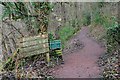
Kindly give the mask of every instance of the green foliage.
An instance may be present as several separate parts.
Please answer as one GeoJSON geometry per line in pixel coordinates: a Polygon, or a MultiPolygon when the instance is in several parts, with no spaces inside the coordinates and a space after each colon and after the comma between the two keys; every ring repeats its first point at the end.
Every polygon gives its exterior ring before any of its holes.
{"type": "MultiPolygon", "coordinates": [[[[104,66],[103,75],[104,78],[109,79],[116,78],[116,80],[118,76],[116,75],[120,74],[118,72],[118,58],[120,47],[120,24],[118,24],[118,21],[116,17],[111,14],[107,15],[109,14],[105,14],[107,13],[103,11],[105,7],[106,8],[109,7],[105,5],[110,5],[108,6],[113,7],[113,4],[115,3],[108,3],[110,4],[101,2],[99,3],[92,8],[94,8],[92,12],[94,13],[92,13],[93,15],[93,23],[96,25],[104,26],[102,27],[105,28],[107,32],[107,33],[106,35],[103,31],[103,34],[105,34],[105,38],[104,39],[106,40],[106,44],[107,52],[103,57],[102,55],[103,61],[100,63],[104,64],[101,66],[104,66]]],[[[109,12],[111,12],[110,10],[109,12]]]]}
{"type": "Polygon", "coordinates": [[[66,47],[65,46],[65,42],[69,40],[71,36],[72,37],[80,28],[80,21],[77,19],[73,19],[73,20],[68,21],[70,22],[66,22],[64,26],[62,26],[58,33],[60,37],[60,39],[62,43],[62,48],[66,47]]]}
{"type": "Polygon", "coordinates": [[[52,33],[49,33],[49,40],[52,41],[55,39],[52,33]]]}
{"type": "Polygon", "coordinates": [[[115,16],[111,16],[104,13],[103,14],[101,8],[102,8],[106,5],[104,3],[100,2],[101,3],[97,3],[99,4],[95,6],[97,7],[93,9],[93,22],[92,23],[96,24],[94,25],[99,25],[103,26],[106,30],[107,32],[106,36],[107,44],[107,49],[108,53],[113,53],[118,47],[120,40],[119,42],[120,34],[120,27],[118,26],[118,22],[116,21],[118,21],[116,17],[115,16]]]}
{"type": "Polygon", "coordinates": [[[113,16],[111,17],[103,15],[97,15],[94,20],[95,23],[103,26],[107,31],[106,40],[107,38],[107,49],[108,53],[112,53],[115,49],[116,51],[116,49],[118,45],[118,40],[119,42],[118,38],[120,38],[119,34],[120,35],[119,31],[120,33],[119,27],[117,21],[117,19],[113,16]]]}
{"type": "Polygon", "coordinates": [[[103,25],[106,20],[107,19],[105,18],[109,16],[104,16],[106,15],[102,12],[102,9],[105,5],[107,3],[101,2],[99,2],[93,5],[92,6],[92,13],[91,11],[92,15],[92,24],[97,25],[103,25]]]}
{"type": "Polygon", "coordinates": [[[111,27],[113,28],[110,27],[107,32],[107,44],[108,52],[111,53],[116,50],[117,50],[117,49],[120,44],[120,39],[119,41],[120,37],[120,27],[111,27]]]}
{"type": "Polygon", "coordinates": [[[60,37],[60,39],[63,43],[62,47],[64,48],[64,44],[75,32],[75,28],[68,26],[64,26],[64,27],[60,29],[59,33],[60,37]]]}
{"type": "Polygon", "coordinates": [[[94,20],[92,21],[96,24],[104,24],[101,22],[104,22],[104,20],[99,13],[96,13],[95,16],[94,20]]]}
{"type": "Polygon", "coordinates": [[[11,70],[15,69],[15,61],[12,60],[12,58],[9,58],[5,63],[3,67],[4,70],[11,70]]]}
{"type": "Polygon", "coordinates": [[[91,21],[91,16],[89,12],[85,12],[83,13],[82,24],[86,26],[90,25],[91,21]]]}
{"type": "Polygon", "coordinates": [[[75,28],[78,27],[79,27],[80,23],[81,22],[77,19],[74,19],[70,21],[71,26],[75,28]]]}

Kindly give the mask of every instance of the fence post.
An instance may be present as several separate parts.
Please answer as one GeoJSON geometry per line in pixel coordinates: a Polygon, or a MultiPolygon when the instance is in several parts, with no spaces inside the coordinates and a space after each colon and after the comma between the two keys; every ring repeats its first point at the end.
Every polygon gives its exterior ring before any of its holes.
{"type": "Polygon", "coordinates": [[[47,63],[49,67],[50,65],[50,57],[49,53],[50,52],[46,53],[47,63]]]}

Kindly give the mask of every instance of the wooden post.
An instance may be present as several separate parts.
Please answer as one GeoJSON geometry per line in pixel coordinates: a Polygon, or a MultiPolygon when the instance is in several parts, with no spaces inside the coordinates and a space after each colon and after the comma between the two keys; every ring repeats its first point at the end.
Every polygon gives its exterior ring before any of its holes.
{"type": "Polygon", "coordinates": [[[2,33],[1,35],[2,30],[0,30],[0,74],[2,72],[3,64],[3,58],[2,45],[2,33]]]}
{"type": "MultiPolygon", "coordinates": [[[[18,69],[20,61],[19,63],[19,59],[20,55],[19,53],[20,47],[21,49],[20,43],[21,39],[23,42],[23,38],[20,38],[20,42],[19,40],[17,44],[19,44],[17,46],[18,48],[16,52],[13,56],[15,57],[16,55],[15,67],[16,72],[15,70],[16,73],[16,77],[19,78],[20,78],[19,69],[18,69]]],[[[13,58],[13,60],[14,60],[14,59],[13,58]]]]}
{"type": "Polygon", "coordinates": [[[50,65],[50,57],[49,53],[50,52],[46,53],[47,63],[49,67],[50,65]]]}

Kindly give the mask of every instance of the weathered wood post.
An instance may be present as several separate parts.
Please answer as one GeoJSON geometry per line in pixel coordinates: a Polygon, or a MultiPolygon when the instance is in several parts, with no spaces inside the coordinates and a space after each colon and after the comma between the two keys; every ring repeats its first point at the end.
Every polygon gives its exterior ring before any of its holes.
{"type": "MultiPolygon", "coordinates": [[[[2,66],[2,60],[3,56],[2,51],[2,28],[1,30],[2,26],[2,20],[0,18],[0,73],[2,69],[3,64],[2,66]]],[[[0,4],[0,15],[2,15],[2,6],[0,4]]]]}
{"type": "MultiPolygon", "coordinates": [[[[48,66],[50,66],[50,56],[48,51],[46,54],[46,58],[48,66]]],[[[48,40],[48,34],[45,33],[45,31],[43,35],[42,33],[42,38],[47,38],[48,40]]],[[[43,44],[43,47],[46,48],[46,45],[43,44]]]]}
{"type": "Polygon", "coordinates": [[[50,57],[49,52],[46,53],[47,61],[48,66],[50,66],[50,57]]]}
{"type": "Polygon", "coordinates": [[[2,63],[3,54],[2,53],[2,34],[0,34],[0,73],[1,71],[3,66],[2,63]]]}

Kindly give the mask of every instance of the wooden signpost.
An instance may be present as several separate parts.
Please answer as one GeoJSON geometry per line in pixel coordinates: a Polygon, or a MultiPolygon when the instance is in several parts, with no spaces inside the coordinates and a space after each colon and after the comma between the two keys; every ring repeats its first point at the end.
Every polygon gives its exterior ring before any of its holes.
{"type": "Polygon", "coordinates": [[[57,49],[61,49],[61,41],[59,40],[52,40],[54,41],[50,41],[49,45],[50,43],[50,49],[53,50],[57,49]]]}

